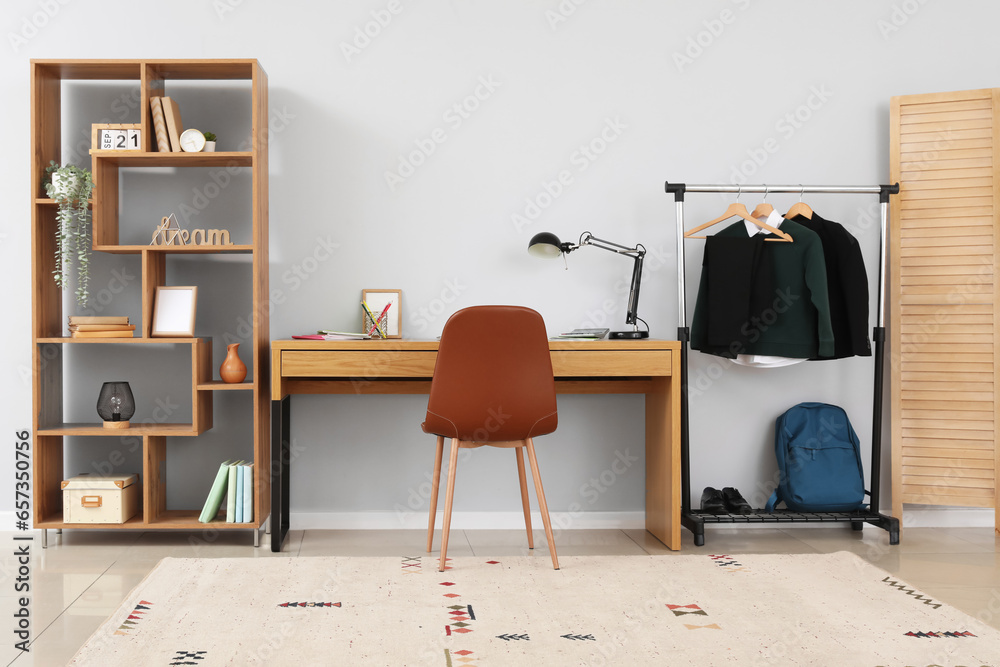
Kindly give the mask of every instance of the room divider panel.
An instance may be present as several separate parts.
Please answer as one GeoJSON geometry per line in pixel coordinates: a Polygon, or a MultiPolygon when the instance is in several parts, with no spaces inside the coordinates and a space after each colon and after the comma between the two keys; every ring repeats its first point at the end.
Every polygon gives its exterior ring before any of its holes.
{"type": "Polygon", "coordinates": [[[901,516],[903,503],[994,508],[997,513],[996,472],[998,466],[996,381],[998,370],[998,285],[996,277],[1000,191],[997,160],[1000,135],[1000,89],[979,90],[894,97],[891,102],[891,179],[901,184],[900,196],[891,203],[891,259],[892,477],[893,515],[901,516]]]}

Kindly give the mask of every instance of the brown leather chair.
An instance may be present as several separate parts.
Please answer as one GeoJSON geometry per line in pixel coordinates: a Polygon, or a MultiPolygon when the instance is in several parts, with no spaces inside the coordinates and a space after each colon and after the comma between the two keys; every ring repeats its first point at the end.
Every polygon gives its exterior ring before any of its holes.
{"type": "Polygon", "coordinates": [[[559,568],[549,516],[532,440],[536,436],[552,433],[557,427],[557,410],[554,378],[544,321],[536,311],[519,306],[474,306],[458,311],[449,318],[443,329],[432,380],[424,431],[438,436],[428,528],[427,552],[432,550],[442,458],[445,437],[451,440],[450,458],[445,502],[439,571],[444,571],[449,535],[459,448],[489,446],[515,448],[522,503],[527,531],[529,548],[533,548],[529,502],[522,449],[526,447],[553,566],[559,568]]]}

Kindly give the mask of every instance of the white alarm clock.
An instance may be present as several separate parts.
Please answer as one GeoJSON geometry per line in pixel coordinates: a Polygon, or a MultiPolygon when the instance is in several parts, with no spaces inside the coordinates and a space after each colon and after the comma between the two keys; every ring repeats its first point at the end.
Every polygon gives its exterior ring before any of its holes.
{"type": "Polygon", "coordinates": [[[200,152],[204,149],[206,142],[205,137],[201,131],[192,128],[184,131],[180,136],[180,145],[183,151],[188,152],[200,152]]]}

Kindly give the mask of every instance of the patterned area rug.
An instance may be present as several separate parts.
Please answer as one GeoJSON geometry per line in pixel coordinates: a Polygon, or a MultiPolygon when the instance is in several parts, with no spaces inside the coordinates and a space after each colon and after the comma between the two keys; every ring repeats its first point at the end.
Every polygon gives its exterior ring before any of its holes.
{"type": "Polygon", "coordinates": [[[455,558],[444,573],[437,572],[435,557],[362,558],[164,559],[76,654],[71,665],[424,665],[459,667],[513,665],[994,665],[1000,658],[1000,631],[925,595],[850,553],[819,555],[742,555],[563,557],[560,571],[553,570],[547,557],[455,558]]]}

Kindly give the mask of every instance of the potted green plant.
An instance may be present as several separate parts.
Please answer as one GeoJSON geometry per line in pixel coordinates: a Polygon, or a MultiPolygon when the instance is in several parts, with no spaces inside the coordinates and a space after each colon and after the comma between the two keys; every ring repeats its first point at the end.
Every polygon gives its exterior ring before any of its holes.
{"type": "Polygon", "coordinates": [[[203,150],[205,152],[215,152],[216,148],[216,141],[217,137],[215,133],[211,132],[204,132],[204,136],[206,140],[205,146],[203,150]]]}
{"type": "Polygon", "coordinates": [[[74,261],[77,265],[76,300],[81,306],[86,305],[89,297],[89,263],[91,247],[88,223],[90,198],[95,188],[91,172],[87,169],[69,165],[61,167],[53,161],[46,170],[49,179],[45,186],[46,193],[57,204],[56,227],[57,245],[55,255],[56,267],[53,272],[56,284],[65,291],[68,285],[68,274],[74,261]]]}

